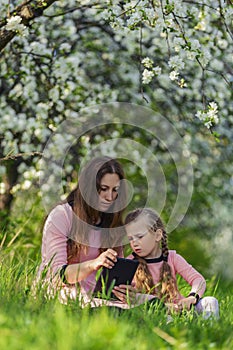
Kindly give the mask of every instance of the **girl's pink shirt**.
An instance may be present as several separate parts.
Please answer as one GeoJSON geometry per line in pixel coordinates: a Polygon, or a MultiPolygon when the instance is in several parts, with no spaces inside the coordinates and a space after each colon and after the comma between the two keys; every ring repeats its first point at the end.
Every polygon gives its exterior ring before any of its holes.
{"type": "MultiPolygon", "coordinates": [[[[179,254],[177,254],[175,250],[169,250],[168,260],[168,264],[170,265],[173,277],[176,279],[176,274],[179,274],[191,287],[190,293],[192,292],[197,293],[200,297],[204,294],[206,287],[206,282],[203,276],[179,254]]],[[[147,264],[148,267],[153,279],[154,285],[158,284],[160,277],[160,270],[163,260],[158,262],[151,262],[147,264]]],[[[185,298],[180,292],[178,298],[178,299],[185,298]]],[[[134,257],[131,253],[127,258],[134,259],[134,257]]]]}

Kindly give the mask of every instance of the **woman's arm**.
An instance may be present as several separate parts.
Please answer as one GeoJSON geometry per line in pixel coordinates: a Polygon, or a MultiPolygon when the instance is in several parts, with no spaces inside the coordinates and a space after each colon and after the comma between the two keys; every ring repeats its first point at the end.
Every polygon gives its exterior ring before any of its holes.
{"type": "Polygon", "coordinates": [[[67,239],[69,235],[71,229],[72,221],[72,209],[67,205],[58,205],[52,210],[48,216],[43,228],[42,249],[41,251],[42,255],[42,268],[48,268],[48,273],[55,276],[61,268],[63,266],[67,264],[67,239]]]}
{"type": "Polygon", "coordinates": [[[112,249],[108,249],[97,257],[98,258],[79,263],[75,264],[68,265],[65,270],[64,275],[65,278],[68,283],[73,284],[81,281],[88,277],[92,272],[96,271],[100,268],[102,267],[106,267],[110,269],[112,268],[117,260],[117,253],[112,249]]]}
{"type": "Polygon", "coordinates": [[[49,266],[51,273],[55,276],[63,266],[67,265],[65,269],[63,276],[67,282],[72,284],[81,281],[90,275],[93,271],[97,271],[100,267],[104,266],[108,268],[112,267],[116,261],[117,254],[114,250],[110,249],[107,250],[94,259],[70,265],[67,264],[67,239],[71,230],[72,216],[72,209],[63,205],[57,205],[49,215],[44,226],[42,245],[42,258],[44,266],[49,266]]]}

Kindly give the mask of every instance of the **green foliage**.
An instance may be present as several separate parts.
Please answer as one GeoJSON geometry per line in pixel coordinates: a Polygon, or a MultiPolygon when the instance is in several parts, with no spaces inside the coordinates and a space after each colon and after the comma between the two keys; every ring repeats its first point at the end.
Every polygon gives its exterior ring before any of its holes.
{"type": "Polygon", "coordinates": [[[25,257],[35,260],[40,250],[43,224],[45,219],[46,213],[42,205],[41,200],[36,194],[37,189],[35,188],[29,192],[23,191],[19,191],[19,196],[15,198],[11,216],[7,221],[1,222],[0,243],[0,247],[4,249],[11,259],[16,258],[22,265],[25,261],[25,257]]]}
{"type": "MultiPolygon", "coordinates": [[[[194,169],[194,188],[188,214],[178,229],[170,237],[171,248],[179,250],[194,264],[207,271],[211,263],[218,273],[217,262],[221,261],[220,272],[232,279],[232,272],[222,266],[229,266],[232,259],[232,202],[233,195],[232,178],[233,169],[232,118],[232,7],[230,2],[209,1],[196,3],[179,1],[102,1],[96,2],[84,1],[60,1],[49,7],[46,12],[31,23],[25,36],[21,18],[12,18],[19,13],[14,9],[21,2],[0,0],[1,10],[1,42],[7,32],[5,26],[8,20],[15,23],[16,37],[5,48],[0,57],[0,159],[13,155],[13,159],[3,160],[0,165],[0,200],[8,195],[8,203],[2,203],[0,241],[3,247],[11,250],[11,257],[17,255],[35,257],[38,253],[41,240],[41,227],[45,213],[42,207],[38,183],[39,173],[39,154],[43,152],[46,143],[62,122],[70,118],[78,119],[84,126],[89,120],[82,113],[86,107],[111,101],[123,101],[151,108],[170,120],[180,134],[187,149],[194,169]],[[10,19],[7,13],[12,10],[10,19]]],[[[167,199],[162,218],[168,219],[172,211],[178,192],[175,164],[169,159],[167,150],[143,129],[144,121],[142,117],[140,128],[114,124],[90,130],[70,150],[65,161],[62,185],[66,194],[77,181],[80,161],[98,144],[115,138],[114,133],[119,137],[136,141],[153,151],[163,170],[167,186],[167,199]]],[[[134,203],[129,203],[129,209],[134,206],[144,206],[149,186],[143,170],[132,164],[125,164],[128,178],[135,187],[134,203]]],[[[47,6],[45,1],[40,6],[47,6]]],[[[157,199],[155,190],[154,203],[157,199]]]]}
{"type": "Polygon", "coordinates": [[[1,254],[0,275],[0,327],[1,331],[0,344],[0,349],[15,350],[24,348],[29,349],[84,349],[84,350],[109,348],[118,350],[122,348],[141,350],[162,349],[185,349],[189,350],[200,349],[231,349],[233,345],[232,331],[233,319],[233,298],[229,291],[232,285],[226,285],[220,282],[216,291],[209,281],[207,288],[207,295],[214,294],[220,302],[221,317],[218,321],[212,320],[204,320],[200,317],[196,317],[190,312],[180,316],[173,315],[173,322],[168,323],[165,311],[142,307],[120,313],[110,308],[100,308],[92,310],[86,309],[81,309],[77,302],[72,301],[65,305],[60,304],[56,299],[47,300],[43,293],[39,293],[36,298],[30,293],[30,288],[35,275],[36,264],[26,258],[23,264],[15,258],[11,260],[3,250],[1,254]]]}

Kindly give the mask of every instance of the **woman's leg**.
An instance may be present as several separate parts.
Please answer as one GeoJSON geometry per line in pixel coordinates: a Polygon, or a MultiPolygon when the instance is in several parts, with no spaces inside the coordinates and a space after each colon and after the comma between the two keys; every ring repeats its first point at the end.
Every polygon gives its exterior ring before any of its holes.
{"type": "Polygon", "coordinates": [[[202,314],[203,316],[203,318],[207,319],[211,317],[218,318],[219,318],[219,307],[218,300],[214,297],[209,296],[207,297],[201,298],[198,303],[195,307],[195,311],[196,310],[198,314],[202,314]]]}

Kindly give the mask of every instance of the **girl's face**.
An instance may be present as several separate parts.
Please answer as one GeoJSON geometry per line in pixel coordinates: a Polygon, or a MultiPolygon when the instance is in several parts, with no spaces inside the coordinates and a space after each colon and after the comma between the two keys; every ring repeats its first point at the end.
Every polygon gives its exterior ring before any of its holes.
{"type": "Polygon", "coordinates": [[[149,259],[159,257],[161,254],[160,243],[162,236],[162,230],[158,229],[154,231],[149,228],[150,226],[148,218],[142,215],[137,219],[126,226],[126,230],[129,241],[132,249],[138,256],[149,259]]]}
{"type": "Polygon", "coordinates": [[[99,205],[98,209],[103,212],[107,211],[113,202],[114,202],[118,195],[118,192],[120,184],[120,180],[119,176],[115,173],[111,174],[112,173],[106,173],[102,178],[100,183],[99,200],[99,205]]]}

